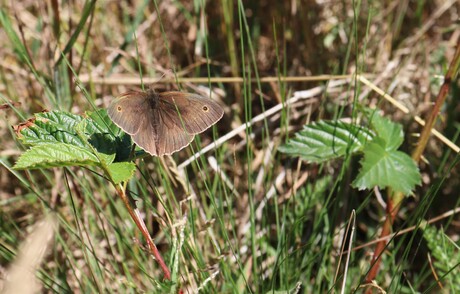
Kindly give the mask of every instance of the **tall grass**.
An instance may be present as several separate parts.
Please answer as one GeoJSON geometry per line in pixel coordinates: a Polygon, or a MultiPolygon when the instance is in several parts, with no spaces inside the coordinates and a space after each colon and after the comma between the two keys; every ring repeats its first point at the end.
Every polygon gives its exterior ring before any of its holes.
{"type": "MultiPolygon", "coordinates": [[[[415,225],[414,231],[392,237],[382,257],[381,270],[375,285],[365,285],[366,276],[371,266],[372,245],[353,251],[349,262],[337,270],[342,242],[351,242],[355,247],[377,239],[386,212],[378,198],[385,197],[384,191],[356,191],[349,185],[358,172],[358,157],[320,164],[310,164],[277,152],[278,147],[307,122],[325,119],[347,119],[359,123],[358,109],[363,106],[377,106],[391,119],[403,124],[406,134],[405,150],[411,150],[411,136],[420,130],[409,115],[403,115],[372,92],[352,80],[343,87],[328,86],[330,81],[286,83],[282,76],[313,76],[372,72],[373,81],[404,103],[415,113],[424,113],[439,81],[435,77],[443,74],[457,45],[448,42],[458,28],[446,22],[455,12],[452,4],[444,13],[434,18],[436,26],[425,39],[409,40],[424,19],[421,15],[435,15],[435,4],[386,4],[343,1],[339,4],[310,2],[204,1],[159,1],[60,3],[54,5],[24,1],[17,5],[5,4],[0,9],[1,36],[0,96],[3,101],[20,101],[22,106],[2,109],[0,191],[0,250],[2,271],[7,272],[17,260],[19,246],[38,221],[49,215],[55,216],[58,224],[53,240],[43,243],[41,249],[48,252],[37,271],[40,287],[49,292],[137,292],[274,293],[319,293],[340,291],[345,280],[345,292],[385,289],[389,293],[406,293],[441,287],[454,291],[459,274],[458,263],[449,264],[445,254],[457,255],[456,214],[430,231],[424,226],[430,218],[458,207],[458,156],[434,138],[424,156],[429,163],[419,165],[425,182],[403,204],[393,228],[396,232],[415,225]],[[189,83],[178,83],[182,77],[208,77],[205,92],[224,106],[226,116],[214,127],[199,137],[186,149],[170,157],[159,158],[145,157],[136,161],[137,170],[127,188],[172,273],[171,281],[163,280],[161,271],[146,249],[143,238],[114,189],[96,169],[75,167],[20,171],[10,168],[26,148],[10,128],[45,108],[65,110],[78,114],[107,106],[111,99],[133,85],[110,85],[111,78],[136,77],[155,78],[164,73],[178,82],[165,87],[193,92],[200,89],[189,83]],[[207,145],[276,105],[287,101],[294,92],[324,85],[321,94],[284,107],[281,112],[250,125],[243,131],[181,169],[178,165],[207,145]],[[350,241],[344,231],[354,209],[356,213],[356,238],[350,241]],[[239,76],[244,79],[242,84],[211,83],[212,78],[239,76]],[[445,58],[434,64],[426,60],[443,47],[445,58]],[[277,82],[263,83],[262,76],[279,77],[277,82]],[[449,239],[438,248],[430,238],[449,239]],[[107,83],[94,82],[101,75],[107,83]]],[[[452,139],[458,139],[458,113],[445,110],[446,123],[436,125],[441,130],[445,128],[452,139]]],[[[454,83],[447,102],[451,109],[457,107],[458,83],[454,83]]]]}

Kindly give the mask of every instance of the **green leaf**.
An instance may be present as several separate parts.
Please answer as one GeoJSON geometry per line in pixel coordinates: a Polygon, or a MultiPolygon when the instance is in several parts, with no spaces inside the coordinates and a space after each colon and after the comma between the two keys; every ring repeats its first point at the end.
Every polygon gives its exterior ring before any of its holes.
{"type": "Polygon", "coordinates": [[[112,180],[115,184],[128,181],[133,175],[136,167],[134,163],[130,162],[116,162],[118,163],[113,163],[107,166],[112,180]]]}
{"type": "MultiPolygon", "coordinates": [[[[30,126],[21,130],[21,134],[20,138],[23,143],[29,145],[34,146],[38,144],[55,143],[64,143],[86,148],[90,144],[100,153],[112,156],[118,152],[118,148],[129,149],[126,145],[130,146],[130,137],[125,138],[124,135],[116,125],[115,126],[108,116],[105,109],[101,109],[91,113],[85,118],[81,116],[62,111],[54,111],[35,114],[35,122],[30,126]]],[[[122,160],[126,160],[129,155],[129,151],[124,152],[122,160]]]]}
{"type": "Polygon", "coordinates": [[[89,122],[88,127],[88,132],[93,133],[108,133],[113,135],[114,137],[120,134],[121,132],[120,128],[114,124],[108,115],[106,109],[100,109],[94,112],[87,112],[89,122]]]}
{"type": "Polygon", "coordinates": [[[303,130],[297,133],[295,138],[290,140],[286,145],[280,147],[279,151],[295,156],[299,156],[303,159],[311,162],[315,162],[319,163],[324,161],[360,151],[374,135],[369,129],[355,125],[339,121],[322,121],[310,124],[305,126],[303,130]]]}
{"type": "Polygon", "coordinates": [[[94,112],[90,113],[85,117],[61,111],[55,111],[35,114],[35,119],[32,125],[21,130],[21,134],[20,138],[24,144],[32,145],[32,148],[23,155],[16,164],[16,168],[40,168],[60,166],[93,164],[102,165],[108,165],[115,161],[124,161],[128,159],[131,151],[131,138],[125,134],[110,120],[105,109],[101,109],[94,112]],[[43,145],[44,147],[36,148],[43,145]]]}
{"type": "Polygon", "coordinates": [[[99,165],[100,163],[98,157],[86,148],[64,143],[46,143],[40,144],[33,147],[20,156],[14,167],[16,169],[32,169],[45,168],[80,165],[80,166],[89,165],[99,165]]]}
{"type": "Polygon", "coordinates": [[[105,108],[95,112],[89,113],[88,119],[90,122],[87,127],[88,132],[94,134],[89,138],[89,142],[101,153],[115,153],[116,155],[115,161],[119,162],[128,160],[131,152],[131,137],[123,132],[119,127],[114,124],[108,116],[105,108]]]}
{"type": "Polygon", "coordinates": [[[27,128],[22,129],[20,138],[24,144],[32,145],[51,143],[62,143],[71,144],[76,146],[85,147],[85,144],[83,140],[77,136],[75,129],[76,125],[81,122],[83,118],[81,116],[59,111],[50,111],[52,112],[39,113],[35,114],[35,120],[33,125],[27,128]]]}
{"type": "Polygon", "coordinates": [[[410,156],[402,152],[392,150],[393,145],[388,146],[386,141],[380,138],[375,138],[372,142],[367,145],[364,151],[364,156],[361,161],[361,170],[352,185],[361,190],[366,188],[371,189],[376,186],[382,188],[391,187],[394,191],[399,191],[407,195],[411,193],[415,186],[421,183],[421,177],[417,166],[410,156]]]}
{"type": "Polygon", "coordinates": [[[386,148],[392,150],[397,150],[401,145],[404,139],[404,135],[401,124],[395,123],[388,119],[378,114],[376,110],[367,109],[366,112],[371,120],[370,124],[377,135],[377,136],[386,141],[386,148]]]}
{"type": "MultiPolygon", "coordinates": [[[[95,146],[89,142],[89,136],[85,132],[90,122],[94,124],[91,120],[84,119],[79,123],[74,128],[78,136],[81,140],[85,142],[85,146],[91,149],[95,155],[99,158],[100,162],[105,164],[109,164],[113,162],[115,158],[115,147],[111,144],[113,136],[109,136],[105,137],[104,143],[99,145],[95,146]]],[[[96,132],[93,136],[98,135],[96,132]]]]}

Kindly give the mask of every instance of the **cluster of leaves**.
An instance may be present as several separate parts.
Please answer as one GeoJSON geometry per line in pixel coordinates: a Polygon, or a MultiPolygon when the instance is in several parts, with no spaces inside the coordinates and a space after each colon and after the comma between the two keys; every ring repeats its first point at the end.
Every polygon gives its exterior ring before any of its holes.
{"type": "Polygon", "coordinates": [[[135,165],[131,162],[126,161],[129,157],[131,142],[130,137],[122,133],[118,127],[112,123],[105,110],[102,109],[91,113],[84,117],[61,111],[54,111],[35,114],[35,119],[33,124],[21,130],[18,135],[23,144],[32,146],[25,153],[20,156],[14,167],[18,169],[32,169],[71,166],[95,166],[101,168],[106,176],[115,184],[129,180],[134,173],[135,165]]]}
{"type": "MultiPolygon", "coordinates": [[[[390,187],[394,190],[409,194],[421,180],[417,165],[407,154],[398,150],[403,141],[404,136],[401,125],[393,122],[367,109],[366,114],[369,120],[369,127],[357,125],[340,121],[320,121],[308,125],[284,146],[280,147],[280,151],[295,156],[299,156],[305,160],[318,163],[356,153],[362,153],[361,169],[353,183],[354,187],[360,189],[371,189],[375,186],[382,188],[390,187]]],[[[72,166],[96,166],[102,168],[111,181],[116,184],[129,179],[133,174],[135,167],[133,163],[126,161],[129,156],[131,142],[129,136],[121,135],[121,131],[109,118],[105,110],[101,109],[84,117],[60,111],[55,111],[35,114],[35,123],[19,132],[22,143],[33,146],[19,158],[15,166],[16,169],[27,169],[72,166]]]]}
{"type": "Polygon", "coordinates": [[[279,150],[292,156],[298,156],[310,162],[320,163],[325,161],[358,153],[363,154],[360,164],[361,168],[356,178],[352,183],[353,187],[360,189],[371,189],[376,186],[383,188],[391,187],[394,191],[399,191],[407,195],[421,182],[421,177],[417,166],[410,156],[398,150],[403,141],[404,135],[401,125],[387,119],[370,110],[366,110],[365,113],[369,121],[369,127],[357,125],[340,121],[320,121],[305,126],[303,130],[297,133],[294,138],[285,145],[281,146],[279,150]]]}

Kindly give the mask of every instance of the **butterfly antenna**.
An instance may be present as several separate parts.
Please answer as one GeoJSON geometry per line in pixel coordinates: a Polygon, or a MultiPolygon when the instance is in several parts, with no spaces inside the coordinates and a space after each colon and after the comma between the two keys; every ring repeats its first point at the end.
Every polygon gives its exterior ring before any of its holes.
{"type": "Polygon", "coordinates": [[[172,75],[173,73],[174,72],[170,69],[166,70],[165,70],[160,77],[159,77],[153,82],[149,85],[149,90],[154,92],[155,94],[156,92],[154,88],[154,85],[160,81],[166,76],[172,75]]]}

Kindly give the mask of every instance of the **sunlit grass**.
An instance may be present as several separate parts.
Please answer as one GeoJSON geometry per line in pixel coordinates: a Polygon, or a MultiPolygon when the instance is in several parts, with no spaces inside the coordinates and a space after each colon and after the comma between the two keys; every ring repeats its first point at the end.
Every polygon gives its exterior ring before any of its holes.
{"type": "MultiPolygon", "coordinates": [[[[56,217],[59,226],[37,273],[43,289],[56,292],[164,292],[251,293],[270,293],[278,291],[309,293],[340,292],[345,266],[348,270],[345,287],[347,293],[363,286],[370,264],[373,245],[352,252],[350,264],[342,265],[335,277],[345,230],[352,210],[356,210],[356,237],[352,244],[361,245],[377,239],[385,211],[373,191],[356,191],[349,185],[358,172],[358,157],[319,165],[303,162],[277,152],[279,146],[305,123],[322,119],[360,120],[355,110],[358,105],[380,107],[387,117],[404,124],[408,140],[404,148],[411,151],[411,134],[420,130],[412,121],[359,84],[351,82],[340,88],[334,87],[264,118],[182,168],[180,164],[204,147],[276,105],[288,100],[295,91],[309,89],[329,82],[285,82],[283,76],[313,76],[373,72],[380,87],[399,99],[416,113],[427,111],[420,106],[425,100],[428,73],[440,76],[450,60],[444,59],[444,64],[425,64],[427,48],[447,47],[451,53],[453,45],[422,40],[404,45],[417,29],[424,13],[431,14],[433,8],[421,5],[406,27],[409,7],[391,6],[385,15],[378,13],[382,7],[360,4],[345,2],[340,5],[304,3],[271,3],[218,1],[168,2],[135,1],[136,5],[123,2],[95,2],[63,4],[53,8],[45,3],[33,4],[23,0],[19,7],[5,4],[0,10],[3,60],[0,65],[2,104],[9,100],[22,102],[20,107],[2,110],[2,141],[0,180],[0,241],[1,265],[6,268],[15,262],[19,245],[34,228],[33,224],[50,214],[56,217]],[[243,77],[243,83],[203,83],[206,93],[224,93],[211,96],[225,107],[225,117],[214,127],[196,138],[190,146],[171,157],[159,158],[147,156],[136,161],[137,171],[126,186],[172,274],[172,281],[165,281],[158,265],[145,248],[145,241],[110,183],[95,169],[76,167],[21,171],[10,168],[26,148],[10,128],[45,108],[65,110],[78,114],[107,106],[112,98],[132,86],[106,84],[91,78],[128,76],[145,80],[167,74],[165,78],[196,77],[243,77]],[[276,82],[262,80],[267,76],[279,78],[276,82]],[[388,67],[394,61],[395,69],[388,67]]],[[[404,204],[394,225],[395,232],[416,225],[457,206],[458,169],[448,164],[459,158],[434,138],[425,155],[431,165],[420,164],[424,182],[404,204]]],[[[426,255],[443,256],[427,246],[419,231],[392,238],[384,255],[377,284],[390,293],[418,291],[438,286],[426,255]]],[[[450,138],[457,138],[459,133],[456,113],[445,111],[450,138]]],[[[166,85],[158,83],[153,86],[195,92],[198,86],[190,83],[166,85]]],[[[442,223],[443,231],[452,239],[457,240],[454,217],[442,223]]],[[[458,271],[457,267],[451,269],[447,287],[454,289],[458,271]]],[[[448,40],[452,36],[437,30],[432,32],[434,40],[448,40]]],[[[451,98],[448,103],[454,109],[456,99],[451,98]]],[[[458,94],[458,86],[454,84],[452,91],[458,94]]]]}

